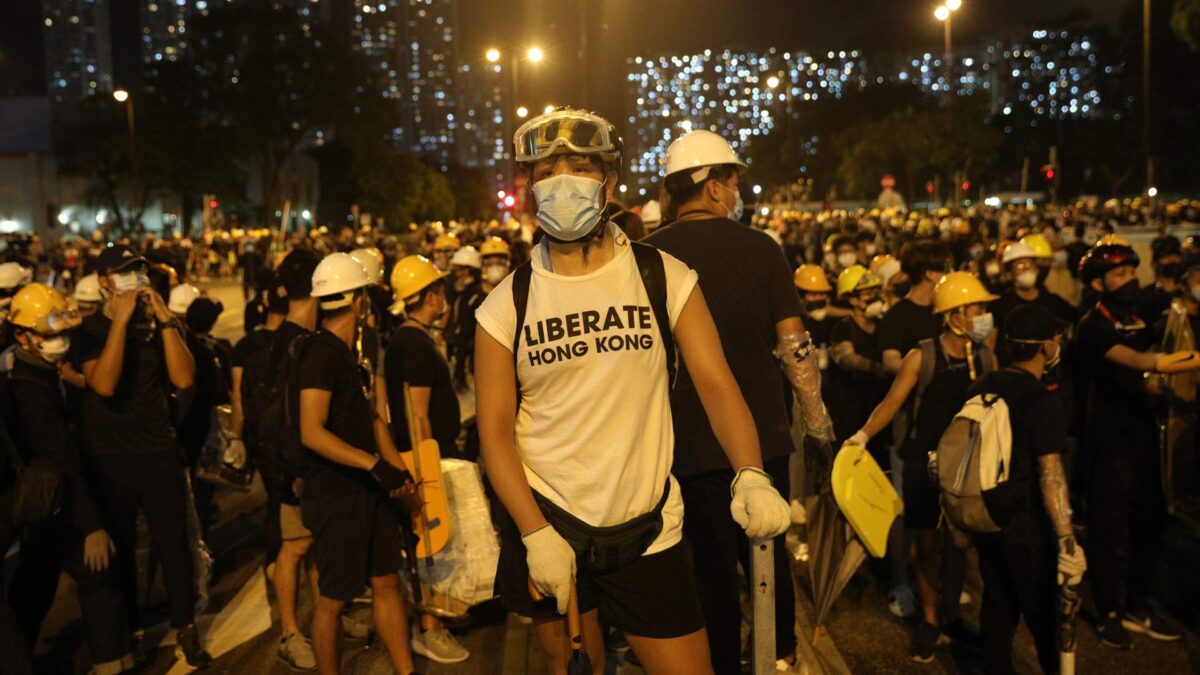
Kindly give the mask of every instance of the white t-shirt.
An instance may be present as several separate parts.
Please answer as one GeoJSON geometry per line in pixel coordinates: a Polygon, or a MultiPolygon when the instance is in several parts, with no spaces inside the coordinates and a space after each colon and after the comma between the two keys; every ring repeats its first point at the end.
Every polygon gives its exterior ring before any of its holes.
{"type": "MultiPolygon", "coordinates": [[[[663,530],[644,555],[666,550],[682,539],[683,505],[678,483],[670,476],[674,442],[664,350],[657,325],[628,240],[617,227],[609,225],[617,247],[612,261],[584,276],[565,276],[549,271],[546,245],[534,247],[529,295],[517,362],[522,394],[515,427],[515,442],[531,488],[591,526],[615,526],[654,509],[667,481],[671,480],[671,492],[663,510],[663,530]]],[[[476,312],[477,323],[497,341],[511,349],[516,321],[511,274],[494,290],[476,312]]],[[[668,310],[672,328],[697,282],[697,273],[669,254],[661,253],[665,270],[668,310]]]]}

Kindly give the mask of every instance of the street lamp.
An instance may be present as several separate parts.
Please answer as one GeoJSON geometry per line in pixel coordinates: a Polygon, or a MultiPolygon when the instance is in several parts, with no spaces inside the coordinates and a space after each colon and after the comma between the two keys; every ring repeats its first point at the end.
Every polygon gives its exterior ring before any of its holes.
{"type": "Polygon", "coordinates": [[[497,48],[492,48],[487,50],[485,57],[488,62],[495,63],[499,61],[501,57],[501,53],[497,48]]]}
{"type": "Polygon", "coordinates": [[[952,16],[954,12],[961,8],[962,4],[961,0],[946,0],[945,4],[939,6],[934,10],[934,15],[937,20],[943,22],[944,26],[944,62],[946,73],[946,81],[947,91],[949,91],[951,77],[952,77],[951,65],[952,55],[952,16]]]}
{"type": "Polygon", "coordinates": [[[547,114],[551,113],[555,110],[555,106],[552,104],[547,104],[544,109],[544,113],[547,114]]]}
{"type": "Polygon", "coordinates": [[[123,89],[118,89],[113,92],[113,97],[117,102],[122,103],[126,102],[129,97],[129,93],[123,89]]]}
{"type": "Polygon", "coordinates": [[[544,57],[544,53],[539,47],[533,47],[528,50],[527,55],[528,60],[537,63],[542,61],[544,57]]]}
{"type": "Polygon", "coordinates": [[[779,85],[780,81],[777,76],[771,75],[773,76],[768,77],[766,83],[769,89],[775,90],[779,85]]]}
{"type": "Polygon", "coordinates": [[[517,117],[523,119],[528,116],[529,112],[525,106],[519,106],[516,110],[517,117]]]}
{"type": "Polygon", "coordinates": [[[138,177],[138,170],[136,146],[134,103],[128,91],[124,89],[115,89],[112,94],[115,101],[125,106],[127,115],[127,124],[130,150],[131,172],[132,182],[136,184],[138,177]]]}

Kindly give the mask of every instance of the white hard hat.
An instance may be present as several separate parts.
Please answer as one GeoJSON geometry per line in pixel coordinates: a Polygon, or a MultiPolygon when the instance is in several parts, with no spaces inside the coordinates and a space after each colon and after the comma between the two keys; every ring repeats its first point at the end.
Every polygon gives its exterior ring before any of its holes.
{"type": "Polygon", "coordinates": [[[14,262],[7,262],[0,265],[0,289],[8,290],[22,287],[32,282],[32,271],[18,263],[14,262]]]}
{"type": "Polygon", "coordinates": [[[1007,264],[1018,259],[1027,258],[1033,258],[1037,257],[1035,253],[1029,246],[1019,241],[1011,245],[1004,251],[1002,258],[1002,263],[1007,264]]]}
{"type": "Polygon", "coordinates": [[[371,247],[355,249],[348,255],[364,267],[371,284],[376,285],[382,283],[384,258],[383,254],[377,248],[371,247]]]}
{"type": "Polygon", "coordinates": [[[671,143],[667,150],[665,176],[670,176],[679,172],[690,171],[693,185],[702,181],[708,176],[708,167],[723,165],[735,165],[743,169],[747,168],[746,164],[740,160],[730,144],[718,134],[705,130],[696,130],[687,133],[671,143]]]}
{"type": "Polygon", "coordinates": [[[73,297],[78,302],[99,302],[102,300],[97,273],[91,273],[81,278],[77,283],[75,288],[73,297]]]}
{"type": "Polygon", "coordinates": [[[466,246],[457,250],[452,256],[449,264],[465,267],[473,268],[478,270],[482,268],[481,256],[478,250],[472,246],[466,246]]]}
{"type": "Polygon", "coordinates": [[[643,206],[641,217],[644,224],[648,226],[660,224],[662,219],[661,206],[657,200],[651,200],[643,206]]]}
{"type": "Polygon", "coordinates": [[[350,292],[370,285],[371,281],[365,267],[347,253],[334,253],[325,257],[315,269],[312,278],[312,297],[329,299],[320,303],[321,308],[331,310],[347,306],[351,303],[350,292]]]}
{"type": "Polygon", "coordinates": [[[179,284],[171,290],[168,303],[168,309],[173,313],[180,315],[186,314],[189,307],[196,299],[200,297],[200,292],[198,288],[189,284],[179,284]]]}

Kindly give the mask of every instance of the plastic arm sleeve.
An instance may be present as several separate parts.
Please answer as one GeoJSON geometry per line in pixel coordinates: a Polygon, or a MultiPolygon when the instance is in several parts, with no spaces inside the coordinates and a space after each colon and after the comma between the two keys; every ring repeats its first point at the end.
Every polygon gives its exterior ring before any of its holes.
{"type": "Polygon", "coordinates": [[[864,356],[857,354],[850,342],[842,342],[833,346],[832,355],[835,362],[838,366],[847,370],[869,374],[876,374],[880,372],[881,365],[864,356]]]}
{"type": "Polygon", "coordinates": [[[1072,536],[1072,513],[1069,501],[1069,495],[1065,473],[1060,455],[1056,454],[1044,455],[1039,459],[1040,477],[1040,483],[1044,504],[1051,521],[1055,534],[1059,539],[1072,536]]]}
{"type": "Polygon", "coordinates": [[[807,332],[789,334],[781,337],[774,352],[797,398],[807,435],[820,439],[830,441],[834,440],[832,423],[821,396],[821,377],[817,361],[816,350],[807,332]]]}

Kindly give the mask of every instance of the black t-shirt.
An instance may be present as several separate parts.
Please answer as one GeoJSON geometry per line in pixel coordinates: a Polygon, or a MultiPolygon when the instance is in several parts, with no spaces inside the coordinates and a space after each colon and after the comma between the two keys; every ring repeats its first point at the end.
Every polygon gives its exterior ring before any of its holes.
{"type": "Polygon", "coordinates": [[[1063,298],[1043,288],[1039,288],[1038,297],[1032,301],[1025,300],[1018,295],[1015,289],[1010,288],[1001,294],[999,298],[990,305],[989,309],[993,315],[995,325],[1000,335],[1004,335],[1003,322],[1008,313],[1019,307],[1029,304],[1044,306],[1054,317],[1067,322],[1073,322],[1077,314],[1076,308],[1063,298]]]}
{"type": "Polygon", "coordinates": [[[902,358],[922,340],[938,336],[942,331],[942,318],[932,312],[932,306],[921,306],[905,297],[889,310],[880,321],[878,332],[881,353],[890,350],[898,351],[902,358]]]}
{"type": "Polygon", "coordinates": [[[1141,289],[1139,306],[1140,316],[1149,321],[1156,321],[1170,306],[1174,295],[1165,291],[1156,284],[1151,284],[1141,289]]]}
{"type": "MultiPolygon", "coordinates": [[[[177,451],[176,436],[169,405],[170,382],[167,376],[162,336],[159,330],[137,325],[131,320],[126,333],[126,341],[121,374],[114,395],[103,397],[89,389],[84,402],[84,427],[89,441],[88,448],[99,454],[136,454],[177,451]]],[[[99,359],[113,323],[100,311],[84,318],[79,330],[74,333],[72,347],[76,354],[74,361],[80,364],[99,359]]]]}
{"type": "MultiPolygon", "coordinates": [[[[888,379],[880,376],[842,368],[837,365],[831,354],[829,369],[831,375],[830,379],[829,411],[833,419],[838,438],[847,438],[860,428],[886,392],[888,379]]],[[[878,340],[878,329],[873,333],[868,333],[850,316],[837,321],[830,332],[829,341],[831,348],[842,342],[851,342],[855,354],[881,364],[881,353],[878,340]]]]}
{"type": "MultiPolygon", "coordinates": [[[[999,509],[1016,523],[1031,522],[1050,526],[1042,504],[1039,477],[1039,458],[1048,455],[1065,453],[1067,439],[1067,431],[1064,412],[1060,398],[1048,391],[1026,370],[1004,369],[986,375],[970,387],[967,398],[986,393],[1000,394],[1008,408],[1012,443],[1008,482],[1012,485],[1011,491],[1003,490],[988,505],[990,510],[999,509]]],[[[1020,535],[1039,534],[1045,530],[1040,528],[1020,535]]]]}
{"type": "MultiPolygon", "coordinates": [[[[907,449],[906,459],[924,461],[927,452],[936,448],[940,438],[967,400],[967,392],[972,384],[970,366],[966,358],[956,358],[946,352],[940,339],[934,339],[936,361],[933,377],[920,396],[912,437],[913,442],[907,449]]],[[[973,361],[977,378],[982,371],[984,359],[982,353],[986,347],[968,344],[967,348],[973,349],[973,361]]]]}
{"type": "MultiPolygon", "coordinates": [[[[325,426],[333,434],[348,444],[370,454],[378,455],[373,426],[374,412],[364,392],[354,355],[350,348],[337,337],[323,329],[318,335],[308,341],[298,364],[298,381],[300,390],[317,389],[330,392],[329,410],[325,426]]],[[[305,489],[329,493],[362,492],[376,489],[375,483],[367,471],[333,462],[314,452],[316,469],[306,482],[305,489]]]]}
{"type": "Polygon", "coordinates": [[[397,448],[403,451],[411,448],[404,398],[404,385],[431,388],[431,394],[428,413],[433,437],[442,449],[443,457],[454,454],[455,443],[461,428],[460,410],[457,396],[452,386],[448,365],[430,336],[418,328],[402,325],[396,332],[386,351],[384,369],[388,390],[387,394],[391,413],[393,439],[397,448]]]}
{"type": "MultiPolygon", "coordinates": [[[[777,344],[776,323],[801,314],[800,299],[793,284],[792,275],[781,249],[768,235],[724,218],[678,222],[654,232],[645,241],[671,254],[699,273],[699,284],[718,331],[729,365],[756,422],[764,461],[793,452],[783,374],[772,352],[777,344]]],[[[674,473],[685,476],[729,467],[685,366],[681,362],[677,383],[671,395],[676,443],[674,473]]]]}
{"type": "Polygon", "coordinates": [[[1103,442],[1105,434],[1097,431],[1107,429],[1145,433],[1154,427],[1153,399],[1145,390],[1143,373],[1107,360],[1104,355],[1114,346],[1120,344],[1137,351],[1146,351],[1155,347],[1157,341],[1150,326],[1132,330],[1119,330],[1113,321],[1104,315],[1096,305],[1080,322],[1077,336],[1076,371],[1082,378],[1080,391],[1086,392],[1088,417],[1084,425],[1087,439],[1103,442]]]}
{"type": "Polygon", "coordinates": [[[237,342],[232,351],[231,368],[245,368],[249,357],[253,352],[261,348],[270,348],[273,329],[260,328],[247,333],[237,342]]]}
{"type": "Polygon", "coordinates": [[[279,327],[270,334],[271,344],[271,372],[279,374],[291,344],[296,338],[307,334],[311,331],[289,320],[285,320],[279,327]]]}

